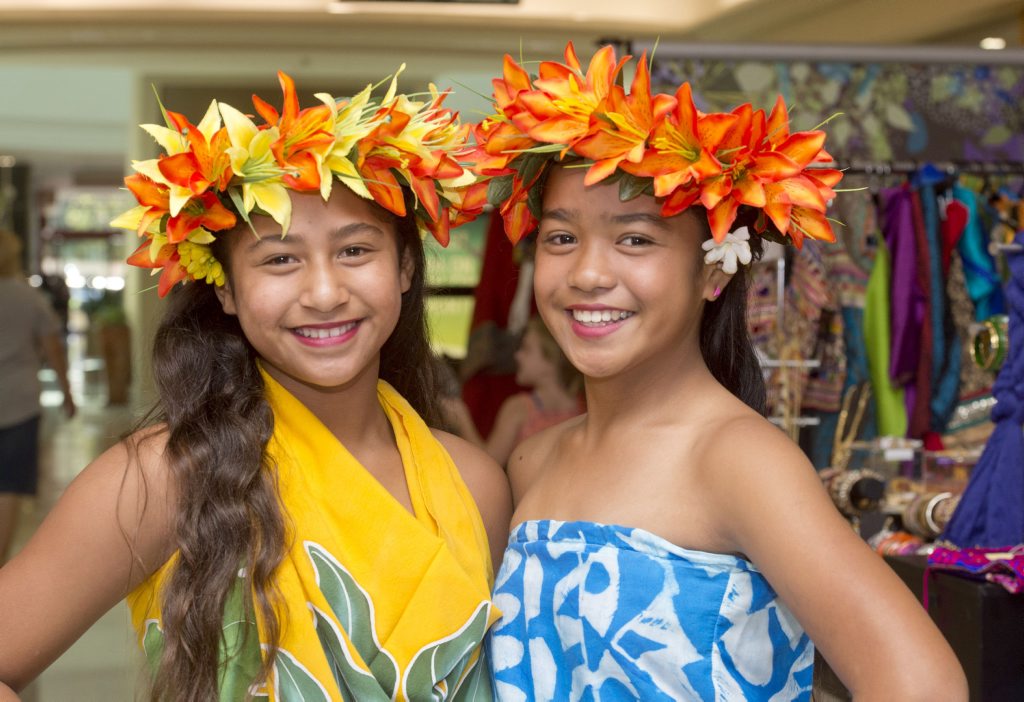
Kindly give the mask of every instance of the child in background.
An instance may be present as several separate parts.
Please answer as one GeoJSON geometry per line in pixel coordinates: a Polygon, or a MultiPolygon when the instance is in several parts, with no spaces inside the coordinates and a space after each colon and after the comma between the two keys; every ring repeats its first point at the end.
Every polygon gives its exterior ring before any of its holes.
{"type": "Polygon", "coordinates": [[[538,226],[534,289],[539,312],[564,352],[584,377],[587,414],[531,437],[514,451],[507,467],[515,503],[512,535],[496,582],[495,599],[504,614],[489,638],[497,693],[500,700],[809,700],[816,645],[857,700],[967,700],[966,681],[955,656],[913,595],[840,517],[803,452],[764,418],[765,390],[760,367],[745,328],[746,265],[760,253],[760,232],[777,240],[834,239],[824,213],[841,173],[813,165],[829,161],[822,132],[791,132],[782,98],[769,115],[746,104],[727,114],[698,113],[686,82],[673,94],[651,94],[647,63],[641,58],[628,93],[615,79],[622,66],[609,45],[597,52],[585,73],[570,43],[563,63],[540,62],[536,80],[507,55],[503,77],[495,80],[496,113],[476,127],[477,171],[498,180],[489,188],[513,241],[538,226]]]}
{"type": "Polygon", "coordinates": [[[506,463],[514,447],[533,434],[572,418],[584,411],[581,389],[581,377],[562,352],[540,317],[532,317],[528,322],[515,356],[516,366],[516,381],[518,385],[531,388],[530,392],[517,393],[505,401],[499,410],[493,429],[485,442],[480,436],[466,411],[457,410],[459,434],[482,447],[502,466],[506,463]]]}
{"type": "Polygon", "coordinates": [[[155,338],[153,367],[161,399],[151,423],[93,461],[72,484],[25,549],[0,571],[0,700],[31,681],[101,615],[127,595],[133,623],[154,673],[152,700],[325,700],[490,699],[491,685],[480,642],[498,613],[490,602],[491,569],[506,535],[510,505],[505,477],[486,453],[456,437],[428,428],[437,411],[425,321],[422,228],[447,243],[449,221],[474,216],[473,201],[451,154],[464,146],[465,132],[437,96],[423,103],[390,90],[379,104],[366,91],[345,102],[320,93],[324,105],[300,110],[292,80],[279,73],[285,99],[281,112],[255,97],[254,106],[267,123],[258,126],[235,108],[215,101],[198,125],[167,111],[168,127],[145,125],[167,152],[157,160],[136,162],[126,183],[141,204],[117,221],[147,237],[130,262],[159,270],[161,296],[186,279],[199,281],[175,288],[155,338]]]}

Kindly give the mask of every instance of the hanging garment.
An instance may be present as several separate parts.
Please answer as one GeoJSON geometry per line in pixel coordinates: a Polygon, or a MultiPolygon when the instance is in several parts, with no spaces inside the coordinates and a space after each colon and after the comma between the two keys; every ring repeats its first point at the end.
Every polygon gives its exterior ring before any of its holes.
{"type": "Polygon", "coordinates": [[[504,613],[489,637],[497,700],[684,700],[810,700],[814,645],[755,565],[736,556],[683,549],[645,530],[580,521],[568,522],[542,520],[523,522],[514,528],[496,581],[495,600],[504,613]]]}
{"type": "MultiPolygon", "coordinates": [[[[978,462],[972,472],[960,501],[941,538],[962,548],[971,547],[999,548],[1024,544],[1024,405],[1024,352],[1009,353],[992,389],[997,401],[991,415],[995,427],[978,462]]],[[[1008,335],[1010,349],[1024,349],[1024,254],[1009,253],[1007,257],[1011,273],[1007,286],[1009,314],[1008,335]]],[[[1024,233],[1017,235],[1016,242],[1024,247],[1024,233]]]]}
{"type": "Polygon", "coordinates": [[[890,315],[890,284],[891,274],[888,249],[884,241],[879,241],[875,259],[866,290],[866,301],[864,315],[865,345],[874,403],[877,431],[879,436],[905,436],[907,427],[907,417],[902,387],[892,381],[889,371],[891,366],[890,353],[891,320],[890,315]]]}
{"type": "Polygon", "coordinates": [[[941,229],[939,203],[936,186],[945,182],[946,175],[933,170],[922,169],[917,178],[923,213],[923,221],[927,247],[926,256],[929,281],[929,314],[931,334],[931,347],[928,416],[927,431],[937,435],[943,433],[959,398],[960,354],[960,342],[947,306],[945,277],[943,271],[943,254],[947,251],[941,229]]]}
{"type": "Polygon", "coordinates": [[[919,373],[924,329],[927,319],[927,295],[921,286],[923,281],[919,271],[917,236],[914,221],[913,193],[907,186],[882,190],[883,229],[891,261],[890,306],[891,334],[890,375],[894,383],[903,388],[908,422],[911,420],[917,397],[916,386],[918,379],[930,377],[919,373]]]}
{"type": "Polygon", "coordinates": [[[916,368],[916,376],[912,385],[914,391],[908,395],[908,436],[915,438],[922,438],[930,427],[930,404],[932,392],[932,385],[934,342],[934,331],[931,310],[932,284],[930,272],[930,260],[931,254],[920,194],[917,190],[911,190],[912,215],[916,248],[917,284],[923,295],[923,314],[920,332],[920,354],[916,368]]]}
{"type": "MultiPolygon", "coordinates": [[[[280,650],[266,694],[280,702],[437,699],[452,700],[489,700],[492,692],[480,644],[487,629],[499,616],[490,600],[491,569],[487,537],[480,515],[450,456],[409,404],[387,382],[378,382],[378,398],[392,427],[404,467],[413,513],[396,500],[348,451],[304,405],[264,372],[267,396],[274,415],[274,434],[267,448],[276,466],[280,501],[288,528],[285,557],[272,576],[282,599],[280,650]]],[[[254,621],[254,613],[243,608],[244,571],[240,571],[238,583],[225,611],[223,659],[230,657],[222,675],[221,699],[241,700],[259,664],[263,629],[256,615],[259,637],[240,638],[241,623],[254,621]]],[[[163,639],[159,593],[177,559],[173,557],[127,597],[133,622],[150,663],[158,662],[163,639]]]]}
{"type": "Polygon", "coordinates": [[[980,217],[979,196],[972,190],[962,185],[958,184],[953,187],[953,196],[966,207],[968,215],[966,224],[957,249],[962,256],[968,291],[975,305],[976,321],[983,321],[993,315],[1004,313],[1004,304],[1001,281],[996,271],[995,263],[987,249],[988,239],[980,217]]]}

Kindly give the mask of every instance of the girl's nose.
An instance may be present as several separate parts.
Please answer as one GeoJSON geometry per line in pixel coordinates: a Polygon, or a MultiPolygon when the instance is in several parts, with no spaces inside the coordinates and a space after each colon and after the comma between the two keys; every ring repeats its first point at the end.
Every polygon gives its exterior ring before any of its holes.
{"type": "Polygon", "coordinates": [[[343,274],[338,268],[327,263],[313,263],[308,269],[303,281],[303,288],[300,295],[300,302],[303,306],[323,312],[329,312],[348,301],[351,296],[343,274]]]}
{"type": "Polygon", "coordinates": [[[615,276],[607,256],[600,246],[584,244],[578,250],[569,272],[567,281],[570,286],[585,292],[614,287],[615,276]]]}

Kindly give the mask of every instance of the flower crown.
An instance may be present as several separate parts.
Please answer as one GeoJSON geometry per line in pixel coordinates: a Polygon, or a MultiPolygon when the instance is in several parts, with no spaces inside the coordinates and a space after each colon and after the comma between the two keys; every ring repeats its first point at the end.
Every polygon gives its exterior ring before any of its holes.
{"type": "Polygon", "coordinates": [[[236,213],[249,225],[252,212],[270,215],[286,235],[292,206],[287,191],[318,192],[327,200],[335,177],[356,194],[372,200],[399,217],[407,215],[402,186],[407,186],[414,194],[414,215],[420,228],[430,232],[443,246],[448,244],[450,227],[470,221],[482,211],[485,201],[483,185],[453,157],[465,148],[470,126],[458,124],[457,114],[441,107],[446,95],[430,85],[430,100],[417,101],[396,92],[397,72],[384,96],[375,102],[371,85],[350,99],[337,99],[325,93],[315,95],[323,104],[300,110],[293,80],[279,71],[284,103],[280,112],[254,94],[252,103],[265,124],[259,125],[229,104],[213,101],[199,124],[194,126],[182,115],[162,108],[167,126],[141,125],[166,152],[156,159],[132,162],[135,173],[124,180],[140,204],[117,218],[111,225],[133,230],[147,239],[127,260],[135,266],[162,270],[157,291],[162,298],[176,283],[188,279],[223,285],[225,272],[210,250],[215,233],[236,226],[236,213]]]}
{"type": "Polygon", "coordinates": [[[784,244],[786,236],[799,248],[805,236],[826,241],[836,240],[825,212],[842,172],[810,165],[833,161],[823,147],[825,134],[820,130],[790,133],[786,106],[780,95],[769,116],[745,103],[729,113],[700,113],[693,103],[690,84],[684,82],[673,95],[651,93],[646,53],[638,63],[629,94],[615,80],[630,56],[617,61],[613,47],[606,45],[595,54],[584,74],[571,41],[565,49],[565,63],[540,62],[538,77],[532,77],[509,56],[505,55],[503,77],[493,80],[495,113],[473,126],[477,146],[471,155],[473,171],[490,179],[487,199],[501,211],[508,236],[514,243],[534,228],[540,216],[541,180],[552,163],[582,160],[587,168],[585,185],[617,180],[622,201],[647,193],[661,199],[663,216],[670,218],[696,203],[705,206],[714,241],[721,243],[734,225],[741,205],[760,210],[752,230],[784,244]]]}

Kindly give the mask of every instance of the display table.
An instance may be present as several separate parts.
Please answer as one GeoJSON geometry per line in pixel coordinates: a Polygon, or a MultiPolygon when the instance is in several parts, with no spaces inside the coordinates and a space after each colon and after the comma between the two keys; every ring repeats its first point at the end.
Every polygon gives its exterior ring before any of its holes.
{"type": "MultiPolygon", "coordinates": [[[[932,571],[928,587],[928,612],[957,655],[967,677],[971,701],[1000,702],[1024,702],[1024,595],[1014,595],[999,585],[982,580],[967,578],[952,572],[932,571]]],[[[892,556],[884,559],[922,602],[926,556],[892,556]]]]}
{"type": "MultiPolygon", "coordinates": [[[[950,572],[932,571],[928,588],[929,603],[928,612],[958,657],[968,680],[971,702],[1024,702],[1024,595],[1013,595],[997,584],[969,578],[950,572]]],[[[884,559],[916,596],[922,602],[926,556],[888,556],[884,559]]],[[[816,659],[815,682],[815,700],[849,700],[850,696],[824,660],[819,655],[816,659]]]]}

